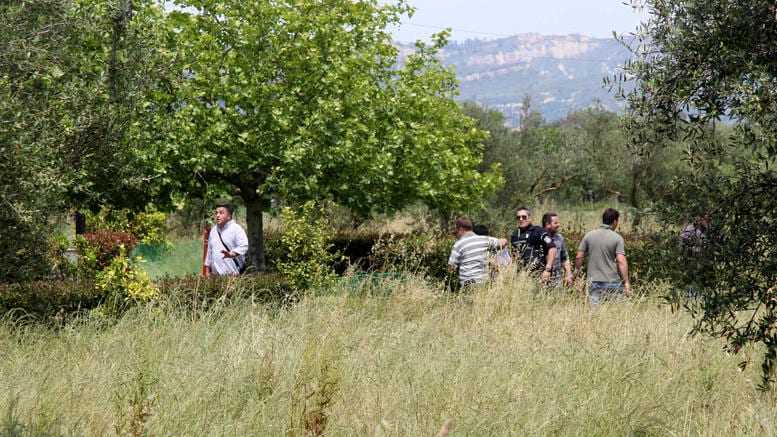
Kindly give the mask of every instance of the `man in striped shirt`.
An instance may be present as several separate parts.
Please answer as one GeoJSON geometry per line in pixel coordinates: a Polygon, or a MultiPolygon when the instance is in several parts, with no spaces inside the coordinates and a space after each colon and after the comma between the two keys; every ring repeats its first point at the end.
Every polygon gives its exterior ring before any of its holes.
{"type": "Polygon", "coordinates": [[[499,249],[506,247],[507,239],[498,239],[493,237],[476,235],[473,231],[473,225],[471,220],[465,217],[461,217],[456,220],[456,230],[457,240],[452,249],[448,263],[451,271],[458,269],[459,280],[462,287],[485,282],[488,278],[487,259],[489,255],[499,249]]]}

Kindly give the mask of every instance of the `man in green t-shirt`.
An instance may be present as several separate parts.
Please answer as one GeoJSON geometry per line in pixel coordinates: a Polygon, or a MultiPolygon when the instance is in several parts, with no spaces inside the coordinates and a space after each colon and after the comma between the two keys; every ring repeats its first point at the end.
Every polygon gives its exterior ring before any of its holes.
{"type": "Polygon", "coordinates": [[[609,207],[603,214],[602,224],[598,229],[588,232],[581,241],[576,256],[575,265],[577,273],[581,271],[583,261],[587,256],[587,277],[589,302],[593,305],[597,305],[602,301],[617,298],[624,294],[630,297],[631,289],[628,272],[628,264],[625,253],[625,246],[623,237],[615,232],[619,223],[619,212],[609,207]]]}

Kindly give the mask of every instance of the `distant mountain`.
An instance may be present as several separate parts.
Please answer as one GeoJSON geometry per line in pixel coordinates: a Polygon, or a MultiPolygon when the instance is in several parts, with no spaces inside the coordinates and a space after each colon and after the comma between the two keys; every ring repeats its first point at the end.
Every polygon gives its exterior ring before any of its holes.
{"type": "MultiPolygon", "coordinates": [[[[470,40],[458,43],[452,42],[444,49],[442,56],[445,64],[454,66],[461,85],[461,100],[475,101],[488,107],[502,111],[506,116],[508,125],[514,126],[518,125],[518,116],[524,96],[529,95],[534,109],[542,113],[546,120],[552,121],[562,118],[572,111],[591,106],[598,101],[604,108],[614,111],[620,111],[622,106],[603,85],[603,76],[612,76],[629,57],[628,51],[618,42],[613,39],[598,39],[581,35],[547,36],[536,34],[521,34],[511,37],[493,40],[470,40]]],[[[399,44],[400,50],[404,55],[413,50],[413,45],[399,44]]]]}

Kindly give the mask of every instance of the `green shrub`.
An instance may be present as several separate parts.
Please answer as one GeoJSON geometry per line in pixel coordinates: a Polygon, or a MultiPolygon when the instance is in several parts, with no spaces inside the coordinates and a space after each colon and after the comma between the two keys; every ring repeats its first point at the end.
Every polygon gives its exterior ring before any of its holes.
{"type": "Polygon", "coordinates": [[[160,304],[167,305],[180,309],[190,308],[201,309],[207,308],[219,301],[248,298],[259,304],[279,304],[294,301],[296,296],[291,290],[290,283],[282,276],[275,273],[265,273],[236,276],[213,276],[206,278],[195,275],[177,278],[167,278],[155,282],[159,289],[162,297],[160,304]]]}
{"type": "Polygon", "coordinates": [[[425,233],[405,236],[399,236],[391,235],[382,237],[376,241],[372,248],[372,264],[375,269],[383,271],[404,271],[435,279],[445,279],[448,275],[447,261],[454,241],[452,237],[437,233],[425,233]]]}
{"type": "MultiPolygon", "coordinates": [[[[330,239],[329,253],[340,255],[335,257],[332,267],[337,274],[344,274],[349,267],[354,267],[366,271],[376,269],[373,253],[373,248],[377,242],[387,236],[374,233],[359,233],[339,232],[330,239]]],[[[276,261],[285,259],[289,256],[283,243],[281,233],[270,233],[265,235],[265,252],[267,259],[267,268],[272,271],[277,270],[276,261]]]]}
{"type": "MultiPolygon", "coordinates": [[[[61,323],[89,310],[97,308],[104,303],[116,305],[106,298],[106,290],[102,289],[93,279],[57,279],[0,285],[0,316],[13,319],[61,323]]],[[[295,301],[298,296],[291,291],[289,283],[279,274],[263,274],[234,277],[215,277],[206,279],[198,276],[164,279],[150,284],[158,290],[158,304],[175,309],[205,309],[218,302],[249,298],[258,304],[283,304],[295,301]]],[[[111,306],[100,311],[101,315],[108,316],[115,307],[111,306]]]]}
{"type": "Polygon", "coordinates": [[[126,209],[112,210],[114,209],[103,208],[97,213],[87,213],[87,231],[95,233],[105,231],[111,231],[131,234],[139,243],[151,246],[167,246],[171,243],[167,240],[167,214],[157,211],[147,211],[134,213],[126,209]]]}
{"type": "Polygon", "coordinates": [[[90,280],[59,280],[32,281],[5,285],[0,285],[0,315],[6,315],[6,317],[19,318],[30,317],[34,319],[45,321],[54,319],[61,320],[69,315],[96,307],[104,300],[103,295],[95,286],[94,281],[90,280]]]}
{"type": "Polygon", "coordinates": [[[131,306],[138,303],[144,303],[156,300],[160,297],[159,289],[150,280],[147,274],[136,266],[126,255],[126,249],[120,246],[120,252],[118,256],[114,257],[106,268],[97,273],[95,286],[105,296],[105,302],[108,306],[105,312],[112,313],[119,313],[131,306]]]}
{"type": "Polygon", "coordinates": [[[333,284],[336,278],[333,266],[339,255],[331,252],[331,228],[323,214],[323,209],[319,208],[312,202],[308,202],[298,210],[287,207],[282,210],[281,214],[285,230],[280,238],[280,245],[283,251],[283,257],[276,262],[276,269],[288,279],[289,284],[295,289],[304,290],[329,286],[333,284]]]}
{"type": "Polygon", "coordinates": [[[48,255],[47,232],[45,220],[30,214],[19,214],[10,203],[0,208],[0,227],[3,236],[0,240],[0,250],[3,255],[0,259],[0,282],[13,282],[37,279],[47,275],[51,268],[50,259],[48,255]]]}

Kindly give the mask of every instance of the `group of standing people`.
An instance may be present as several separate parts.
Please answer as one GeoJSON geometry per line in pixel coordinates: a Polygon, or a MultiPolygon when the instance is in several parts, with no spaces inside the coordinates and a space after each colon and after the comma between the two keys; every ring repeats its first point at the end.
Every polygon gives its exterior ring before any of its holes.
{"type": "MultiPolygon", "coordinates": [[[[581,277],[583,264],[587,259],[586,274],[589,301],[593,305],[631,293],[624,238],[616,232],[619,222],[619,212],[611,208],[604,210],[600,227],[587,233],[578,246],[573,269],[563,235],[559,232],[560,224],[559,214],[548,212],[542,216],[541,227],[533,224],[531,210],[527,207],[519,207],[516,212],[517,225],[509,240],[496,238],[488,235],[488,230],[481,226],[476,227],[469,218],[459,217],[455,223],[457,240],[453,246],[448,262],[451,271],[457,271],[461,287],[484,283],[500,269],[513,264],[537,277],[545,288],[572,287],[576,277],[581,277]]],[[[245,257],[248,251],[248,241],[245,231],[233,218],[234,208],[231,204],[223,203],[216,206],[214,217],[216,223],[208,232],[204,256],[204,276],[219,275],[236,275],[242,273],[246,264],[245,257]]]]}
{"type": "Polygon", "coordinates": [[[586,279],[589,301],[594,306],[605,300],[612,300],[631,293],[624,238],[616,232],[619,222],[619,212],[611,208],[604,210],[600,227],[587,233],[578,246],[573,269],[564,238],[560,231],[560,216],[552,211],[542,215],[541,226],[533,225],[531,210],[527,207],[521,207],[516,210],[517,225],[509,240],[489,236],[483,229],[478,230],[468,217],[459,217],[455,223],[457,240],[452,249],[448,262],[450,271],[458,271],[460,286],[465,287],[484,283],[499,269],[511,264],[513,259],[518,269],[522,269],[537,277],[545,288],[570,287],[577,277],[582,277],[582,267],[586,259],[586,279]]]}

